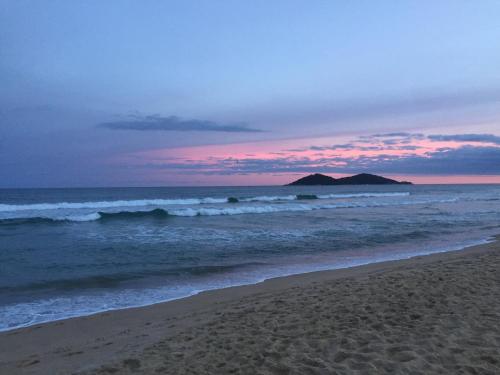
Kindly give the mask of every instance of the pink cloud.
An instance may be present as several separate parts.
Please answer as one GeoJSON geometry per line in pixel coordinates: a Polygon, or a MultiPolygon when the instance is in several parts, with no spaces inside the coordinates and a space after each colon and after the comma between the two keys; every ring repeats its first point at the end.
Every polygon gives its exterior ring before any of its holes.
{"type": "MultiPolygon", "coordinates": [[[[465,146],[478,147],[477,142],[430,139],[422,134],[393,133],[386,135],[364,136],[352,139],[346,137],[285,140],[232,144],[149,150],[132,154],[123,155],[114,161],[133,168],[144,169],[145,178],[163,180],[167,183],[173,180],[171,176],[183,176],[174,180],[190,181],[194,184],[204,185],[213,184],[217,185],[282,184],[288,182],[294,176],[302,175],[308,171],[320,171],[324,169],[330,175],[342,176],[347,173],[335,173],[336,168],[348,168],[352,165],[359,165],[360,170],[365,165],[375,169],[378,163],[382,164],[395,160],[404,160],[414,158],[431,158],[440,153],[444,154],[449,150],[457,150],[465,146]]],[[[500,177],[493,175],[472,178],[470,174],[456,174],[452,176],[439,176],[416,173],[411,175],[402,174],[398,177],[421,183],[447,182],[451,183],[482,182],[500,182],[500,177]]],[[[495,146],[485,142],[485,146],[495,146]]]]}

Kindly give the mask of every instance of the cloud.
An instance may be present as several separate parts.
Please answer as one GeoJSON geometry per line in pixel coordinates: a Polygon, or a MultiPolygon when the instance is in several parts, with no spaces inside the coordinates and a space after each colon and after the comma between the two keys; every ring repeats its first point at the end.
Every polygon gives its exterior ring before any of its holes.
{"type": "Polygon", "coordinates": [[[412,154],[406,155],[380,154],[373,156],[364,155],[356,157],[328,156],[317,158],[291,156],[272,158],[235,158],[231,157],[216,159],[185,162],[149,164],[144,167],[161,169],[182,170],[185,174],[223,175],[257,173],[279,173],[288,172],[311,173],[315,172],[326,173],[361,173],[359,172],[435,175],[458,175],[462,174],[479,175],[495,175],[500,174],[500,147],[474,146],[467,145],[455,149],[443,148],[421,155],[412,154]]]}
{"type": "Polygon", "coordinates": [[[107,122],[101,123],[96,126],[113,130],[157,131],[192,131],[215,132],[228,132],[232,133],[255,132],[262,132],[262,130],[248,127],[244,123],[230,124],[220,124],[206,120],[196,120],[198,119],[185,120],[175,116],[164,117],[156,115],[143,116],[133,115],[130,120],[107,122]]]}
{"type": "Polygon", "coordinates": [[[390,138],[394,137],[403,138],[419,138],[419,139],[423,137],[423,134],[419,133],[398,132],[394,132],[394,133],[372,134],[374,135],[362,137],[365,138],[390,138]]]}
{"type": "Polygon", "coordinates": [[[489,143],[497,144],[500,145],[500,137],[492,134],[456,134],[454,135],[428,135],[428,139],[435,141],[445,141],[466,142],[489,143]]]}
{"type": "Polygon", "coordinates": [[[356,147],[353,143],[350,143],[346,144],[339,144],[328,146],[311,146],[307,149],[306,150],[320,151],[331,150],[351,150],[355,148],[356,147]]]}
{"type": "Polygon", "coordinates": [[[390,133],[367,135],[363,136],[359,136],[355,142],[364,143],[369,143],[380,142],[386,144],[409,143],[416,140],[421,140],[426,138],[425,134],[417,133],[400,132],[396,133],[390,133]]]}
{"type": "Polygon", "coordinates": [[[141,165],[140,167],[175,171],[177,173],[193,175],[234,175],[292,173],[360,173],[364,172],[382,174],[423,175],[500,175],[500,136],[489,134],[427,135],[416,133],[388,133],[359,137],[349,142],[320,146],[314,145],[285,151],[252,154],[247,153],[238,157],[212,155],[205,158],[182,158],[174,160],[159,160],[141,165]],[[451,147],[440,145],[437,141],[451,141],[475,142],[479,144],[456,144],[451,147]],[[363,141],[372,139],[371,145],[363,141]],[[395,142],[385,142],[391,139],[395,142]],[[498,146],[491,144],[497,142],[498,146]]]}
{"type": "Polygon", "coordinates": [[[352,143],[346,144],[341,144],[329,146],[311,146],[308,148],[303,149],[287,150],[288,151],[294,151],[301,152],[310,150],[315,151],[372,151],[395,150],[416,150],[421,148],[421,146],[413,145],[402,145],[399,143],[406,143],[403,141],[396,142],[383,141],[381,145],[365,146],[352,143]]]}
{"type": "Polygon", "coordinates": [[[388,156],[381,158],[371,158],[367,157],[356,160],[350,163],[351,168],[361,164],[370,170],[388,173],[416,174],[439,175],[458,175],[462,174],[481,175],[495,175],[500,174],[500,147],[490,146],[473,146],[468,145],[453,149],[444,148],[429,152],[423,155],[388,156]]]}
{"type": "Polygon", "coordinates": [[[426,135],[419,133],[396,132],[398,133],[389,133],[366,135],[360,136],[347,143],[343,144],[330,145],[322,146],[314,145],[300,149],[286,150],[292,152],[302,152],[310,150],[317,151],[332,151],[336,150],[343,151],[381,151],[388,150],[413,151],[424,148],[417,142],[428,140],[435,142],[445,142],[450,141],[460,143],[483,143],[487,145],[495,144],[500,146],[500,136],[492,134],[464,134],[444,135],[442,134],[426,135]]]}
{"type": "Polygon", "coordinates": [[[413,151],[422,148],[421,146],[412,143],[426,139],[425,134],[417,133],[397,132],[399,133],[389,133],[360,136],[347,143],[342,144],[324,145],[312,145],[308,147],[284,150],[290,152],[323,151],[377,151],[392,150],[413,151]]]}

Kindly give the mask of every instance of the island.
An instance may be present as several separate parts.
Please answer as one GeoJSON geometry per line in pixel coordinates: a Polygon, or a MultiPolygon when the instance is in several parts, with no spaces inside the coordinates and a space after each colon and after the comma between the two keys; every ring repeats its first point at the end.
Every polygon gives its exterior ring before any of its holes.
{"type": "Polygon", "coordinates": [[[355,175],[336,179],[326,175],[317,173],[306,176],[286,185],[287,186],[297,186],[320,185],[377,185],[400,184],[412,184],[411,182],[405,181],[398,181],[380,176],[366,173],[363,173],[355,175]]]}

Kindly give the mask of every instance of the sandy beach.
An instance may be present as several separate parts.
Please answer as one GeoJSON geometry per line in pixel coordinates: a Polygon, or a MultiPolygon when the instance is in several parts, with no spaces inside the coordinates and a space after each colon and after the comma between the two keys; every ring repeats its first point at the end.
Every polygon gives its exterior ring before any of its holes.
{"type": "Polygon", "coordinates": [[[121,310],[43,324],[0,333],[0,373],[5,374],[136,374],[375,374],[500,374],[500,247],[498,242],[458,251],[443,253],[340,270],[317,272],[269,280],[259,284],[205,292],[192,297],[146,307],[121,310]]]}
{"type": "Polygon", "coordinates": [[[500,375],[500,47],[500,0],[470,1],[246,1],[0,0],[0,375],[458,375],[500,375]]]}

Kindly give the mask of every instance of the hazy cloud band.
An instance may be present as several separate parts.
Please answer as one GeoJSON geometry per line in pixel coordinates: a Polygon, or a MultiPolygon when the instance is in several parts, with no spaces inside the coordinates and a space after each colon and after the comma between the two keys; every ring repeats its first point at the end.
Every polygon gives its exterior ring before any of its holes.
{"type": "Polygon", "coordinates": [[[213,121],[193,119],[187,120],[174,116],[163,117],[161,116],[132,116],[133,118],[129,120],[106,122],[98,124],[98,127],[114,130],[156,131],[192,131],[215,132],[225,132],[238,133],[245,132],[249,133],[260,132],[263,130],[251,128],[242,123],[232,124],[219,124],[213,121]]]}

